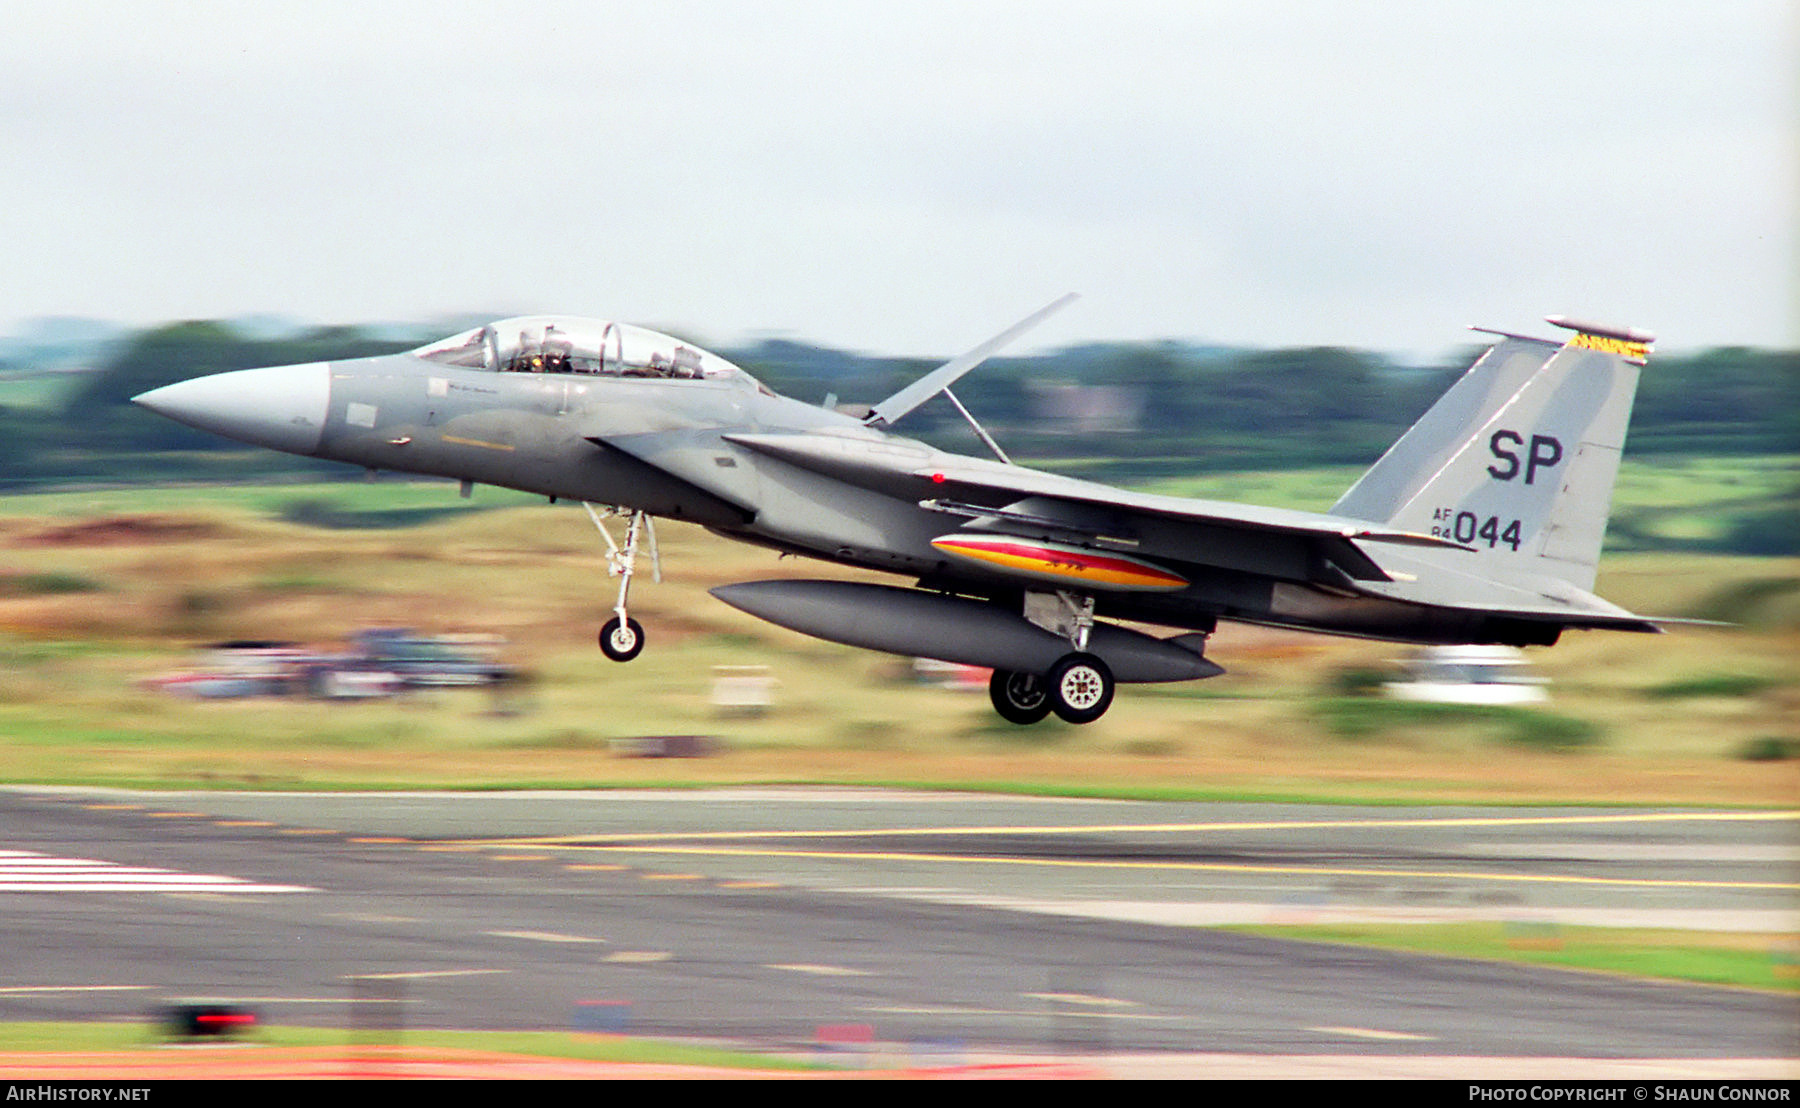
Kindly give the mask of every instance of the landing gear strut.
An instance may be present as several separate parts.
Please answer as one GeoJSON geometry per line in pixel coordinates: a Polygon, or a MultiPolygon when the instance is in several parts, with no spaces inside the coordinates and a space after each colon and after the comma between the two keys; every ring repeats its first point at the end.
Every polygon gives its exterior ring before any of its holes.
{"type": "Polygon", "coordinates": [[[1085,724],[1099,719],[1110,705],[1117,683],[1104,661],[1088,651],[1088,641],[1094,626],[1095,601],[1093,596],[1062,590],[1025,592],[1022,616],[1030,623],[1068,641],[1074,651],[1061,656],[1045,675],[997,670],[990,683],[990,696],[997,712],[1008,721],[1024,725],[1038,722],[1052,712],[1068,723],[1085,724]]]}
{"type": "Polygon", "coordinates": [[[614,541],[593,505],[584,501],[583,505],[608,546],[608,575],[621,577],[614,617],[601,626],[598,637],[600,649],[612,661],[625,662],[635,658],[643,649],[645,636],[642,626],[629,616],[627,605],[630,586],[635,570],[641,540],[647,538],[651,556],[653,580],[661,583],[660,562],[652,519],[646,512],[612,509],[613,514],[629,515],[624,547],[614,541]]]}

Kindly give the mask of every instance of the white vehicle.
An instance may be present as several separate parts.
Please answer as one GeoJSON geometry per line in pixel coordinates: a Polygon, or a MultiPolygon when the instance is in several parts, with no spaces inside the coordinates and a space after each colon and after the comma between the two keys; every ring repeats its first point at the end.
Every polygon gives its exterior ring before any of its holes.
{"type": "Polygon", "coordinates": [[[1410,701],[1480,705],[1521,705],[1545,703],[1549,698],[1546,679],[1534,675],[1524,653],[1508,646],[1438,646],[1421,651],[1404,665],[1404,679],[1384,685],[1388,697],[1410,701]]]}

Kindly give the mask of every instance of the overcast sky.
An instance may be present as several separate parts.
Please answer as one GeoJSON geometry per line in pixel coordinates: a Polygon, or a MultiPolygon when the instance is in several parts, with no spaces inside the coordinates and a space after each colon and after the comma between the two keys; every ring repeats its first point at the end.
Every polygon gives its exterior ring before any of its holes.
{"type": "Polygon", "coordinates": [[[1023,347],[1112,339],[1178,338],[1266,345],[1335,344],[1425,355],[1465,343],[1467,323],[1544,332],[1540,317],[1558,312],[1653,329],[1667,350],[1726,344],[1799,346],[1800,33],[1793,0],[1597,0],[1292,3],[699,0],[602,3],[166,3],[0,3],[0,334],[35,316],[86,315],[135,323],[271,312],[324,323],[433,319],[463,312],[565,312],[664,326],[719,345],[774,333],[878,353],[955,354],[1068,290],[1083,295],[1023,347]]]}

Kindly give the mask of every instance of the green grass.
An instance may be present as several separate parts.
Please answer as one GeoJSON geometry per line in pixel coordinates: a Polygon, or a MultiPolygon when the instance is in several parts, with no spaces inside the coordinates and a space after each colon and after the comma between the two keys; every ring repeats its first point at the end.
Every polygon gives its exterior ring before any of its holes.
{"type": "Polygon", "coordinates": [[[104,591],[104,585],[86,576],[56,571],[11,575],[0,574],[0,597],[11,596],[41,596],[104,591]]]}
{"type": "Polygon", "coordinates": [[[152,485],[6,495],[0,497],[0,517],[77,518],[193,511],[197,509],[246,510],[269,519],[298,512],[340,513],[351,517],[384,513],[400,513],[399,526],[430,522],[434,513],[543,504],[543,497],[483,485],[467,501],[461,498],[454,480],[398,479],[191,485],[152,485]]]}
{"type": "Polygon", "coordinates": [[[17,409],[33,409],[52,414],[61,407],[68,393],[80,383],[81,377],[75,374],[47,373],[11,374],[0,377],[0,406],[17,409]]]}
{"type": "Polygon", "coordinates": [[[1731,673],[1706,675],[1679,679],[1648,687],[1643,694],[1650,699],[1673,700],[1714,697],[1729,698],[1751,696],[1787,683],[1771,676],[1749,673],[1731,673]]]}
{"type": "Polygon", "coordinates": [[[1679,981],[1800,993],[1800,946],[1794,936],[1566,926],[1548,923],[1486,922],[1404,925],[1380,924],[1264,925],[1230,927],[1226,929],[1288,940],[1343,944],[1406,952],[1517,963],[1679,981]]]}
{"type": "MultiPolygon", "coordinates": [[[[1667,550],[1724,553],[1736,549],[1755,554],[1794,554],[1796,529],[1781,522],[1794,519],[1794,496],[1800,485],[1800,455],[1745,457],[1652,455],[1646,458],[1625,457],[1617,481],[1607,541],[1607,552],[1667,550]]],[[[1326,511],[1362,472],[1356,467],[1318,467],[1282,471],[1200,474],[1124,483],[1156,493],[1310,511],[1326,511]]]]}
{"type": "Polygon", "coordinates": [[[1601,742],[1601,727],[1589,721],[1541,709],[1505,706],[1479,706],[1392,701],[1373,697],[1341,696],[1321,698],[1313,704],[1313,713],[1333,733],[1346,739],[1380,739],[1404,732],[1456,729],[1473,731],[1497,741],[1528,748],[1558,751],[1575,750],[1601,742]]]}
{"type": "Polygon", "coordinates": [[[1783,600],[1800,593],[1800,577],[1777,576],[1727,582],[1716,587],[1689,609],[1688,617],[1756,628],[1774,623],[1771,610],[1783,600]]]}
{"type": "MultiPolygon", "coordinates": [[[[373,1035],[339,1029],[273,1025],[261,1025],[229,1042],[268,1047],[342,1047],[349,1051],[365,1045],[401,1046],[406,1048],[475,1050],[539,1057],[646,1064],[699,1066],[716,1068],[790,1070],[817,1068],[803,1062],[705,1046],[623,1036],[546,1031],[492,1032],[419,1029],[373,1035]]],[[[0,1022],[0,1052],[105,1052],[134,1051],[161,1047],[170,1041],[156,1022],[70,1022],[0,1022]]]]}
{"type": "Polygon", "coordinates": [[[1744,761],[1776,762],[1800,759],[1800,738],[1784,736],[1764,735],[1748,740],[1738,748],[1737,756],[1744,761]]]}

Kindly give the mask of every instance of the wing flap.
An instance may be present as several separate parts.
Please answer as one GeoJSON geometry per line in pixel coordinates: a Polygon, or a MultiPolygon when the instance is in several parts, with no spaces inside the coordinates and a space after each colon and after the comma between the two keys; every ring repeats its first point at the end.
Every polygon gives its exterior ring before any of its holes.
{"type": "MultiPolygon", "coordinates": [[[[1128,539],[1133,515],[1252,535],[1282,536],[1308,545],[1304,579],[1346,588],[1348,581],[1388,581],[1390,577],[1360,544],[1366,542],[1464,550],[1468,549],[1445,539],[1342,517],[1137,492],[993,461],[943,453],[922,444],[871,434],[728,434],[727,441],[829,477],[898,498],[911,500],[930,510],[974,517],[991,508],[994,519],[1029,527],[1039,519],[1064,532],[1083,532],[1090,529],[1015,508],[1022,501],[1063,502],[1085,509],[1075,517],[1100,511],[1126,525],[1112,531],[1093,530],[1087,537],[1104,543],[1128,539]]],[[[1208,543],[1195,543],[1178,556],[1198,564],[1209,564],[1208,543]]]]}

